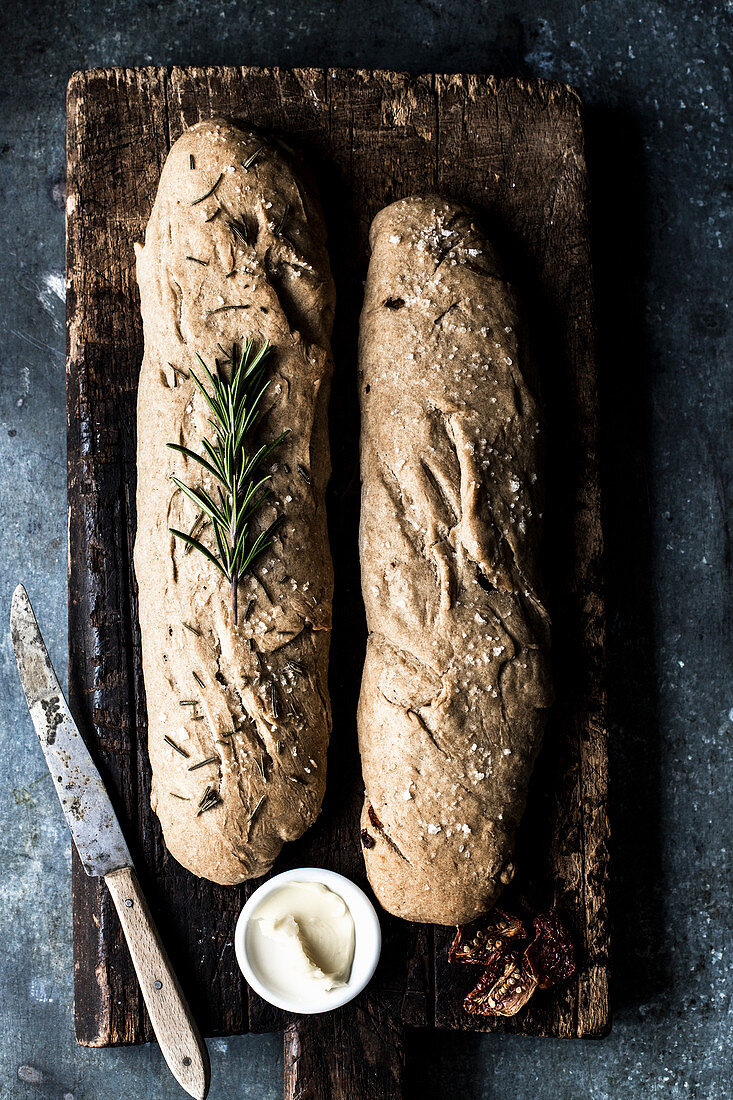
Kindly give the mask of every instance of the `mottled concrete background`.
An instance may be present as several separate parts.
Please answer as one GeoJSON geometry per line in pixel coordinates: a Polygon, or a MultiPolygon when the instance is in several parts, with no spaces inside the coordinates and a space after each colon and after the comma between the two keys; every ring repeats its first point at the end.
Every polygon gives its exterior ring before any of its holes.
{"type": "MultiPolygon", "coordinates": [[[[138,0],[38,3],[4,1],[0,89],[2,376],[0,403],[1,610],[4,623],[14,583],[26,582],[60,675],[66,666],[64,330],[64,93],[72,70],[96,66],[163,64],[339,65],[544,76],[571,82],[585,97],[592,177],[601,349],[610,624],[610,669],[614,847],[614,1027],[602,1043],[534,1040],[505,1036],[417,1036],[412,1043],[411,1092],[423,1098],[522,1100],[730,1097],[730,927],[725,886],[729,882],[731,692],[728,620],[730,549],[726,507],[730,464],[726,215],[730,213],[725,103],[730,101],[730,21],[723,0],[596,0],[499,0],[326,2],[138,0]]],[[[0,822],[4,868],[0,901],[0,1096],[100,1100],[180,1097],[155,1047],[95,1051],[77,1048],[73,1039],[69,840],[19,689],[7,626],[2,627],[0,822]]],[[[278,1035],[212,1041],[213,1098],[275,1099],[281,1095],[282,1059],[278,1035]]]]}

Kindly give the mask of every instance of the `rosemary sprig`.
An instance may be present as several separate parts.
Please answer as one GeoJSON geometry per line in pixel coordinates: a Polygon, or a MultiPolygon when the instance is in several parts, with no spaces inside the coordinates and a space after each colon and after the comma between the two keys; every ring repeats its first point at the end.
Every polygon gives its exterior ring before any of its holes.
{"type": "Polygon", "coordinates": [[[249,446],[249,437],[259,417],[261,400],[269,384],[264,376],[270,349],[267,341],[255,352],[253,339],[244,341],[240,352],[233,346],[229,380],[219,371],[214,375],[201,358],[197,357],[211,385],[211,393],[192,369],[191,376],[209,405],[212,415],[209,420],[215,435],[214,443],[205,438],[202,443],[205,456],[177,444],[167,444],[200,465],[220,483],[217,501],[202,488],[192,487],[171,473],[171,480],[199,508],[212,524],[218,553],[205,546],[196,535],[169,528],[174,535],[201,552],[229,580],[234,624],[238,621],[237,605],[239,581],[263,551],[271,545],[273,531],[279,520],[255,536],[250,529],[254,515],[270,494],[268,486],[271,475],[260,476],[265,463],[287,434],[288,429],[272,441],[255,448],[249,446]]]}

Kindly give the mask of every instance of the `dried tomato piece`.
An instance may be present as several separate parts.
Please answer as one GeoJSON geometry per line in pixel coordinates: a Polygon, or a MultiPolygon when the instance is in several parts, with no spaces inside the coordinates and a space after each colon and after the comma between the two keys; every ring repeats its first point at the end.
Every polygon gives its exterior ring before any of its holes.
{"type": "Polygon", "coordinates": [[[381,831],[383,828],[382,824],[376,813],[371,805],[370,805],[367,812],[369,820],[372,825],[376,830],[381,831]]]}
{"type": "Polygon", "coordinates": [[[458,928],[456,934],[449,950],[449,962],[457,962],[488,965],[495,953],[505,947],[512,941],[526,938],[526,929],[519,919],[499,909],[495,908],[488,916],[458,928]]]}
{"type": "Polygon", "coordinates": [[[468,1013],[493,1017],[509,1017],[519,1012],[531,997],[537,985],[520,950],[516,949],[507,949],[495,957],[482,976],[477,985],[467,996],[464,1001],[464,1008],[468,1013]]]}
{"type": "Polygon", "coordinates": [[[361,829],[361,840],[364,847],[368,849],[371,849],[375,847],[376,841],[366,829],[361,829]]]}
{"type": "Polygon", "coordinates": [[[552,910],[548,913],[543,914],[534,919],[535,938],[525,952],[525,960],[530,972],[540,988],[548,988],[571,977],[576,971],[575,953],[569,932],[556,910],[552,910]]]}

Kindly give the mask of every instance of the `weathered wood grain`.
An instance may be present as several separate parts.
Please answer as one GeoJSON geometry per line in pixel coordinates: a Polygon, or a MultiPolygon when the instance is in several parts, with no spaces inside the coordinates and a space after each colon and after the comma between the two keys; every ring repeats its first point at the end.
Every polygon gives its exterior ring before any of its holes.
{"type": "MultiPolygon", "coordinates": [[[[291,1097],[334,1095],[399,1095],[402,1053],[397,1025],[476,1029],[460,1008],[467,977],[444,961],[448,933],[384,918],[385,950],[376,981],[357,1003],[323,1022],[293,1021],[248,993],[234,961],[232,937],[236,914],[253,887],[224,888],[194,879],[167,856],[149,801],[145,708],[131,555],[135,521],[135,393],[142,346],[132,244],[142,236],[167,150],[186,126],[213,113],[227,114],[280,136],[303,160],[323,194],[337,294],[331,441],[334,472],[329,495],[329,521],[337,577],[331,679],[334,719],[327,798],[319,822],[299,843],[287,846],[276,869],[315,861],[364,880],[356,822],[362,801],[354,714],[366,638],[356,544],[359,502],[356,343],[370,219],[386,202],[417,190],[437,190],[479,208],[508,262],[525,300],[550,424],[547,574],[553,618],[558,703],[540,760],[520,841],[518,901],[538,908],[556,899],[573,926],[582,962],[577,982],[557,992],[538,994],[520,1017],[499,1026],[542,1035],[600,1035],[608,1028],[607,838],[598,426],[585,168],[580,105],[572,91],[559,85],[464,76],[427,76],[335,70],[219,69],[104,70],[74,75],[69,85],[67,194],[70,685],[72,708],[89,738],[124,823],[150,905],[205,1034],[286,1028],[286,1086],[291,1097]],[[347,1036],[351,1043],[339,1071],[318,1054],[347,1036]],[[393,1040],[394,1058],[385,1056],[387,1038],[393,1040]],[[374,1092],[377,1062],[381,1092],[374,1092]]],[[[147,1040],[152,1035],[109,897],[74,864],[75,1010],[78,1041],[94,1045],[147,1040]]]]}

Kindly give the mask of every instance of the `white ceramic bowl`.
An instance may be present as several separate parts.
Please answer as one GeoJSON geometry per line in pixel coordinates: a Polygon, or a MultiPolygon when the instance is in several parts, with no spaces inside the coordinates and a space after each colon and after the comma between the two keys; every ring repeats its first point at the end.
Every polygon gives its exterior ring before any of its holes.
{"type": "Polygon", "coordinates": [[[315,1014],[330,1011],[351,1001],[364,989],[373,976],[380,957],[381,945],[381,930],[376,912],[368,897],[353,881],[337,873],[320,868],[306,867],[284,872],[267,881],[254,892],[241,911],[235,930],[234,943],[238,964],[249,985],[264,999],[278,1008],[300,1014],[315,1014]],[[290,998],[272,990],[251,963],[248,953],[248,926],[258,907],[271,892],[290,881],[314,881],[324,885],[341,897],[351,912],[355,933],[355,950],[349,981],[343,988],[322,993],[317,1001],[312,1001],[306,1006],[298,999],[290,998]]]}

